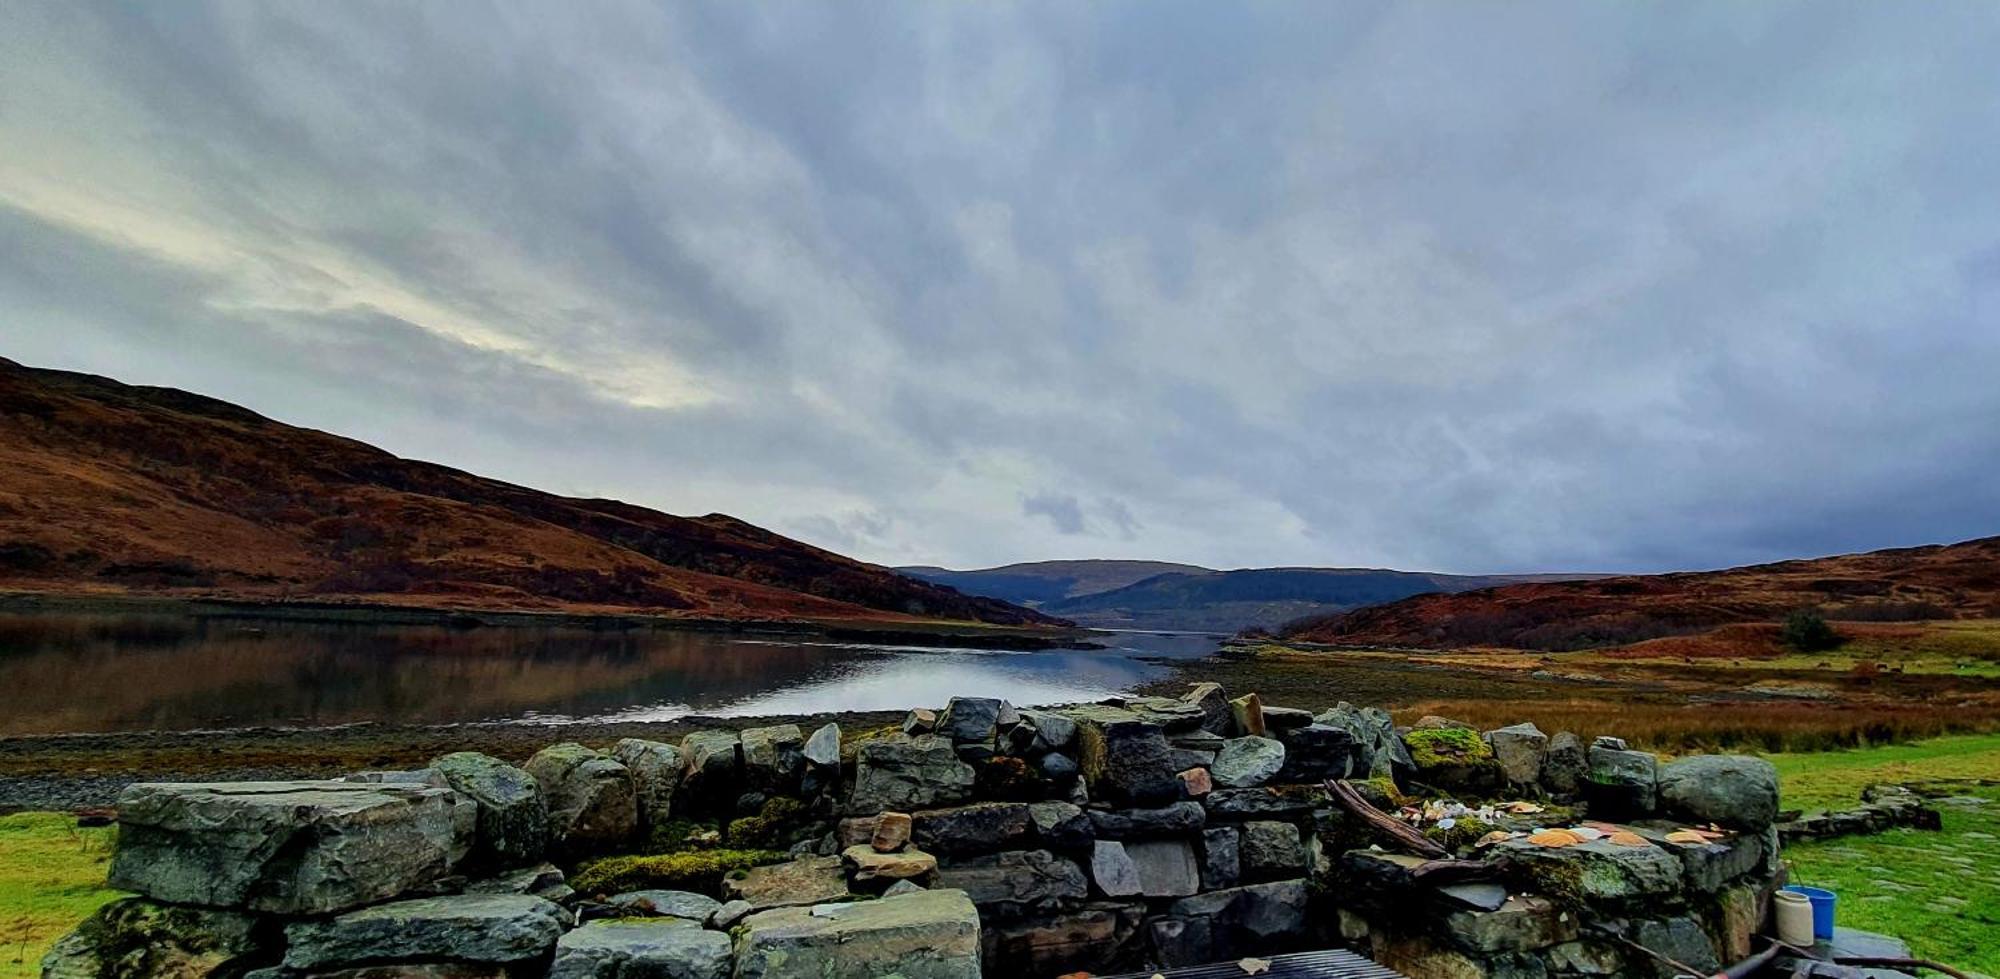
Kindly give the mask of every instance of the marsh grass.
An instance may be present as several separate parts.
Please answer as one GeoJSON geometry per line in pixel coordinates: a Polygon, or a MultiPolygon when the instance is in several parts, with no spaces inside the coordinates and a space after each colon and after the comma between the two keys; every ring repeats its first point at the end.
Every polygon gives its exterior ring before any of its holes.
{"type": "Polygon", "coordinates": [[[115,831],[109,828],[83,829],[76,826],[73,815],[49,813],[23,813],[0,817],[0,979],[25,979],[39,975],[39,960],[51,943],[105,903],[122,895],[103,885],[115,831]]]}

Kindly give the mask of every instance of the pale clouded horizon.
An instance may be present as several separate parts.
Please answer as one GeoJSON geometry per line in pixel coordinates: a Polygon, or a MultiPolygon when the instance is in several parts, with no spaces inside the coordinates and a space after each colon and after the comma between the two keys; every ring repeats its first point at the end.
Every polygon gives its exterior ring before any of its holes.
{"type": "Polygon", "coordinates": [[[2000,49],[2000,12],[1990,5],[1770,4],[745,4],[13,3],[0,59],[0,357],[198,391],[391,450],[562,493],[614,497],[679,513],[725,512],[869,561],[972,567],[1043,558],[1134,557],[1217,565],[1370,565],[1465,572],[1695,568],[2000,534],[2000,111],[1990,53],[2000,49]]]}

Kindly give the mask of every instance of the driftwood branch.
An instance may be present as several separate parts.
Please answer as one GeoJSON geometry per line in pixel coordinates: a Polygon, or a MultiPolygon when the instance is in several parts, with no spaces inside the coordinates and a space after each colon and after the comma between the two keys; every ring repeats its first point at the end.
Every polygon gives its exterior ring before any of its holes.
{"type": "Polygon", "coordinates": [[[1491,880],[1504,876],[1509,868],[1509,862],[1502,857],[1489,860],[1433,859],[1410,870],[1411,879],[1419,883],[1440,886],[1461,882],[1491,880]]]}
{"type": "Polygon", "coordinates": [[[1333,800],[1345,810],[1366,823],[1380,834],[1392,840],[1402,848],[1418,855],[1438,860],[1448,859],[1452,856],[1445,848],[1427,838],[1414,828],[1378,809],[1368,802],[1346,780],[1330,780],[1325,785],[1333,800]]]}

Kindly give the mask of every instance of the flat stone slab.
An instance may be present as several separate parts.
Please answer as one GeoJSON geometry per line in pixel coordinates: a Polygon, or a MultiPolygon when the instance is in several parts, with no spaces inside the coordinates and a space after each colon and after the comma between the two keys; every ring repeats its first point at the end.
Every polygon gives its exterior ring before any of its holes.
{"type": "Polygon", "coordinates": [[[730,979],[732,951],[730,938],[722,932],[706,930],[694,923],[671,918],[593,921],[563,935],[556,945],[555,957],[548,973],[549,979],[730,979]]]}
{"type": "Polygon", "coordinates": [[[284,966],[294,969],[314,969],[396,961],[517,962],[549,955],[566,926],[568,916],[556,903],[528,895],[457,895],[382,903],[327,919],[300,921],[287,926],[284,966]]]}
{"type": "Polygon", "coordinates": [[[878,979],[892,975],[906,979],[980,979],[980,924],[976,908],[963,892],[941,889],[856,903],[766,911],[746,918],[737,930],[735,979],[878,979]]]}
{"type": "Polygon", "coordinates": [[[655,889],[622,893],[608,899],[607,903],[625,915],[648,917],[668,917],[700,922],[707,922],[721,906],[721,901],[693,892],[655,889]]]}
{"type": "Polygon", "coordinates": [[[119,840],[109,873],[109,885],[173,903],[242,908],[281,914],[326,914],[386,899],[446,875],[465,823],[459,810],[471,802],[449,789],[413,784],[288,781],[222,783],[134,784],[119,799],[119,840]]]}
{"type": "Polygon", "coordinates": [[[811,856],[788,862],[750,868],[739,878],[723,880],[723,899],[747,901],[756,910],[808,905],[850,898],[846,872],[840,856],[811,856]]]}

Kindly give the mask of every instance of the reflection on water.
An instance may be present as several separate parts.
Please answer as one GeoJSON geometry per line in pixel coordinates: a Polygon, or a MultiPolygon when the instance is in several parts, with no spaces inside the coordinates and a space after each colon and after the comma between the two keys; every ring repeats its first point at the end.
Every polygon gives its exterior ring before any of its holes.
{"type": "Polygon", "coordinates": [[[439,723],[513,719],[664,720],[690,713],[737,715],[890,709],[942,702],[950,696],[999,696],[1022,705],[1094,699],[1130,689],[1164,672],[1139,656],[1200,656],[1216,649],[1212,637],[1115,634],[1104,638],[1109,650],[1023,652],[828,643],[641,629],[491,627],[460,631],[444,626],[306,622],[161,614],[0,613],[0,735],[90,731],[178,730],[266,725],[325,725],[364,721],[439,723]]]}

